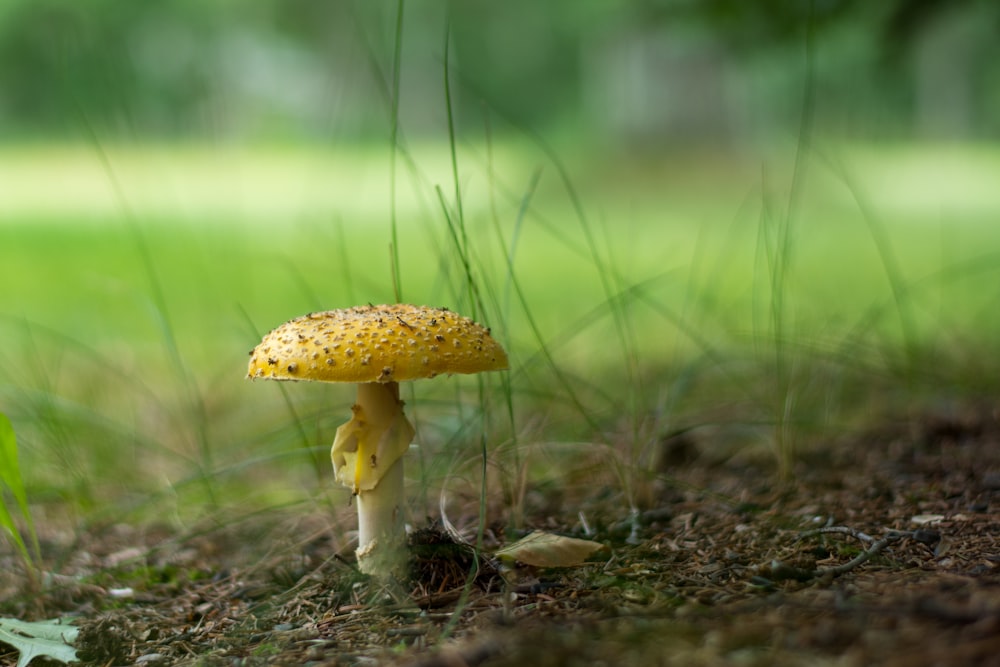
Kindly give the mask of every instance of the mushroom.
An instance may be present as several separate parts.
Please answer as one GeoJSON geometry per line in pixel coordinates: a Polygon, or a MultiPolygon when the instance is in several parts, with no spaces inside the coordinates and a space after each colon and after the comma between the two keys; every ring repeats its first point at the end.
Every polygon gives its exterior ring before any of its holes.
{"type": "Polygon", "coordinates": [[[489,330],[447,309],[398,304],[360,307],[313,313],[291,320],[269,332],[250,354],[248,378],[358,383],[358,392],[351,419],[337,429],[331,453],[336,479],[351,489],[357,501],[358,523],[358,562],[361,572],[382,577],[401,575],[406,562],[403,511],[405,501],[403,459],[415,432],[403,412],[403,403],[399,398],[398,382],[449,374],[468,374],[508,368],[506,351],[490,336],[489,330]]]}

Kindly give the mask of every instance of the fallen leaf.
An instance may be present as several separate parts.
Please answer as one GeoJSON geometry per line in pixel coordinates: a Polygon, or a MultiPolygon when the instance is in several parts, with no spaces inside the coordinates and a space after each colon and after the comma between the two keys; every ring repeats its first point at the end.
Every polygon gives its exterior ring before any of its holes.
{"type": "Polygon", "coordinates": [[[79,630],[58,620],[26,622],[8,618],[0,618],[0,640],[14,647],[20,654],[16,667],[26,667],[34,657],[45,656],[66,663],[78,660],[75,651],[69,643],[75,641],[79,630]]]}
{"type": "Polygon", "coordinates": [[[571,567],[581,565],[594,553],[604,548],[601,543],[536,531],[513,543],[497,551],[495,555],[503,561],[517,561],[527,565],[539,567],[571,567]]]}

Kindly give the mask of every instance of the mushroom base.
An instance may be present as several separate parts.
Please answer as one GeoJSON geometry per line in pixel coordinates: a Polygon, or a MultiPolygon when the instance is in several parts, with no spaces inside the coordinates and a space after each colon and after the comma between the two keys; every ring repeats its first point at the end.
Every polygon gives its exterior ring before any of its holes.
{"type": "Polygon", "coordinates": [[[406,535],[404,525],[404,466],[401,457],[387,471],[374,489],[358,492],[357,499],[359,545],[356,553],[359,568],[363,573],[383,578],[390,576],[402,577],[405,573],[406,559],[406,535]]]}

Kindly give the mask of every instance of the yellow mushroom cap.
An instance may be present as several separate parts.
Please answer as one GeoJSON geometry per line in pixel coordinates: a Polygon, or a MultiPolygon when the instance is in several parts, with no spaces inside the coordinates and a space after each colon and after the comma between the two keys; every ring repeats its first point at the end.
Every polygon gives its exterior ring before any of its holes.
{"type": "Polygon", "coordinates": [[[393,305],[367,306],[313,313],[291,320],[271,331],[251,353],[248,374],[250,379],[305,380],[335,382],[391,382],[433,377],[439,374],[467,374],[508,368],[506,351],[490,336],[489,330],[468,319],[446,309],[397,304],[393,305]]]}

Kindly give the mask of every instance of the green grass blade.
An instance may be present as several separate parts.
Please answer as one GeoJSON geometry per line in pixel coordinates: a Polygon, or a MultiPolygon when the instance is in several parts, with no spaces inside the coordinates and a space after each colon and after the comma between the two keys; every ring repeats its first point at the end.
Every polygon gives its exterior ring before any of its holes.
{"type": "Polygon", "coordinates": [[[401,59],[403,31],[404,1],[398,0],[397,4],[394,43],[391,97],[390,178],[390,233],[391,237],[390,252],[391,275],[394,295],[397,302],[402,302],[402,287],[400,269],[399,244],[398,236],[396,191],[397,171],[396,167],[398,143],[401,59]]]}
{"type": "MultiPolygon", "coordinates": [[[[0,479],[4,488],[13,496],[20,514],[26,524],[31,537],[32,547],[36,557],[39,551],[36,534],[28,506],[27,496],[19,466],[16,437],[12,424],[6,414],[0,413],[0,479]]],[[[33,562],[32,555],[18,529],[5,497],[0,500],[0,525],[8,532],[29,569],[33,562]]]]}
{"type": "MultiPolygon", "coordinates": [[[[454,187],[454,201],[455,211],[454,216],[450,216],[445,212],[450,234],[457,254],[461,260],[466,284],[466,294],[469,300],[469,314],[472,319],[479,320],[484,307],[472,269],[468,237],[466,229],[460,178],[458,169],[457,142],[451,89],[450,58],[450,27],[445,29],[443,72],[443,90],[444,90],[450,160],[454,187]]],[[[447,208],[439,187],[438,194],[443,208],[447,208]]]]}
{"type": "Polygon", "coordinates": [[[27,498],[20,472],[18,461],[16,438],[11,422],[7,416],[0,412],[0,471],[4,484],[14,497],[22,513],[27,513],[27,498]]]}
{"type": "Polygon", "coordinates": [[[6,505],[6,502],[0,502],[0,524],[12,539],[19,553],[26,563],[31,563],[31,557],[26,544],[20,534],[15,522],[6,505]]]}

